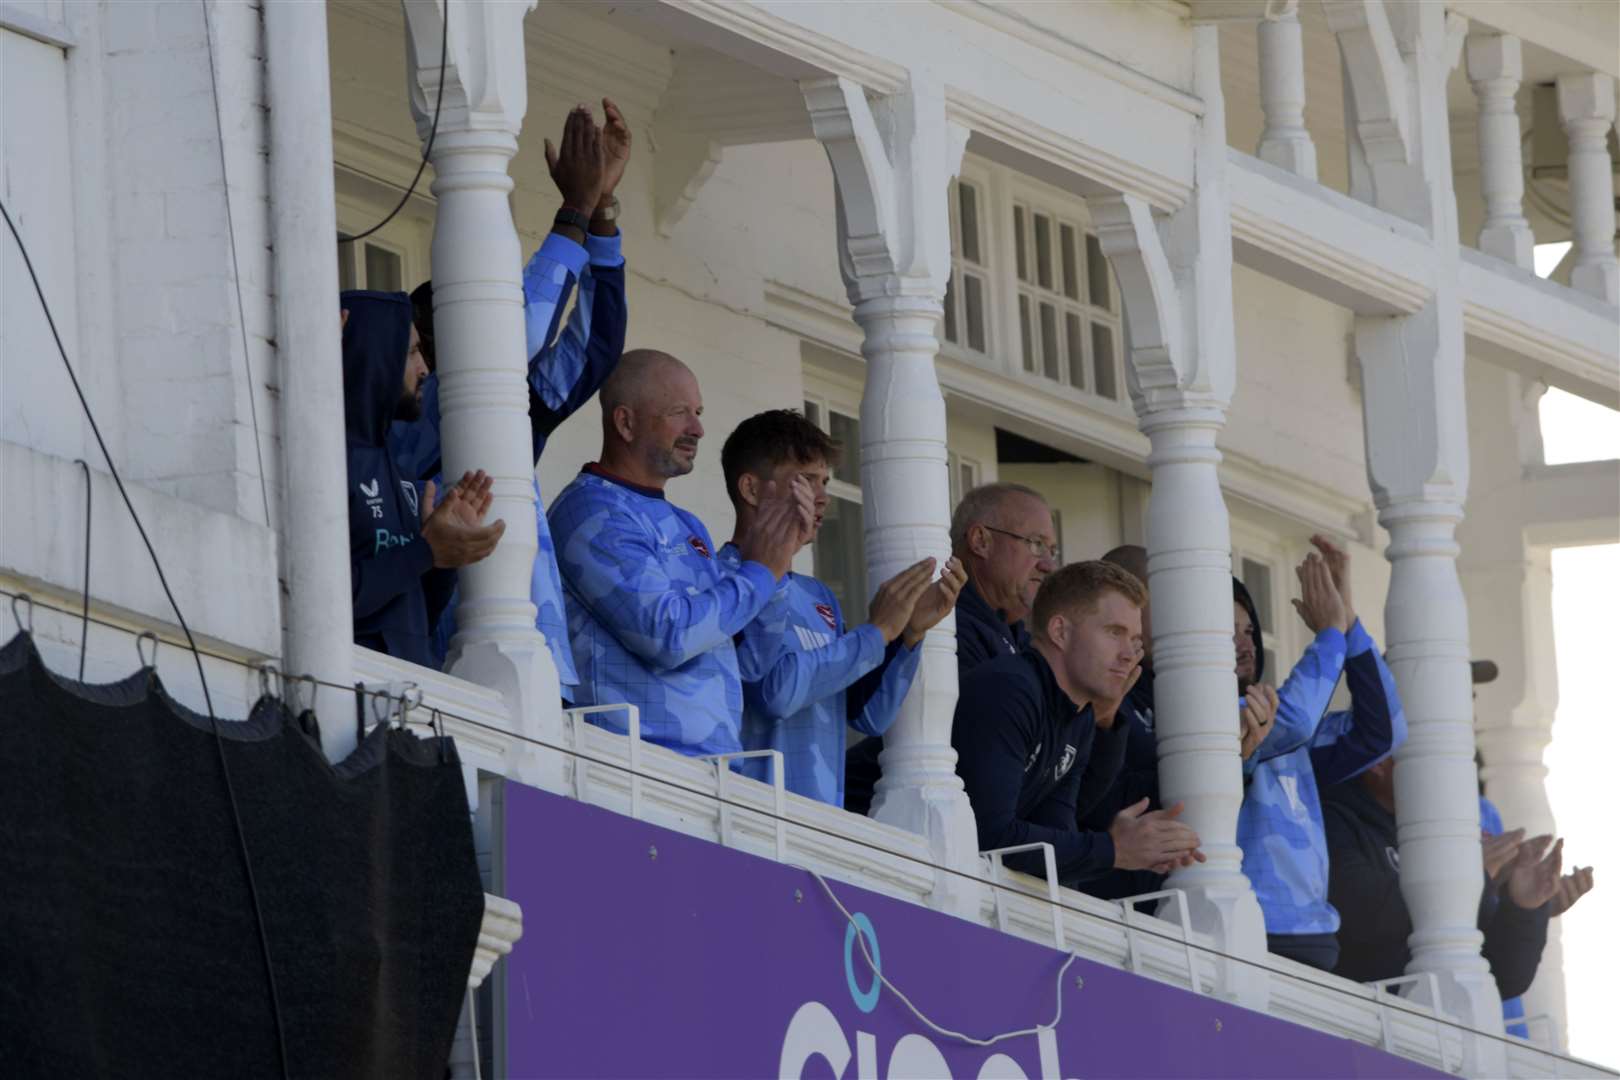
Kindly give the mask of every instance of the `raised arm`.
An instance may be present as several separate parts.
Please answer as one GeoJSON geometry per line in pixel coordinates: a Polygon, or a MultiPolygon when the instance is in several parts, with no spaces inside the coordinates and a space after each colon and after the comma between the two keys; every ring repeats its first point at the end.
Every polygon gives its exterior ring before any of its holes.
{"type": "Polygon", "coordinates": [[[1318,785],[1330,785],[1352,778],[1390,754],[1405,741],[1407,729],[1404,714],[1393,678],[1370,637],[1357,619],[1347,638],[1349,656],[1345,664],[1346,680],[1351,697],[1351,708],[1344,722],[1323,725],[1314,740],[1310,754],[1318,785]]]}

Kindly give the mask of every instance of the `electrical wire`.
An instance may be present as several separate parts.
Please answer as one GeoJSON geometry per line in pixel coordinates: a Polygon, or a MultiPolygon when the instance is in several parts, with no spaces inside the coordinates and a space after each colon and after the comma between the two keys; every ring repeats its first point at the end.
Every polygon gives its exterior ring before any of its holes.
{"type": "Polygon", "coordinates": [[[884,987],[894,994],[921,1023],[938,1035],[980,1047],[988,1047],[1010,1039],[1055,1029],[1061,1022],[1063,1011],[1063,978],[1080,954],[1071,950],[1056,975],[1056,1010],[1054,1018],[1048,1023],[982,1038],[978,1038],[940,1026],[920,1011],[917,1006],[884,975],[869,949],[866,938],[855,918],[838,898],[822,875],[811,868],[797,864],[785,864],[809,873],[821,886],[829,898],[856,931],[855,937],[871,970],[884,987]]]}
{"type": "Polygon", "coordinates": [[[22,257],[68,376],[113,480],[150,558],[158,580],[193,654],[212,731],[252,902],[265,966],[283,1078],[289,1077],[281,1011],[268,940],[248,849],[217,718],[213,708],[199,649],[168,582],[157,553],[135,508],[102,434],[69,358],[27,248],[4,202],[0,200],[0,211],[22,257]]]}
{"type": "MultiPolygon", "coordinates": [[[[1012,884],[932,862],[910,853],[860,839],[803,820],[776,814],[771,810],[665,777],[630,769],[627,765],[434,706],[412,706],[430,714],[430,720],[405,719],[405,726],[424,727],[438,733],[443,720],[450,720],[568,756],[577,761],[623,773],[724,806],[848,844],[854,845],[997,891],[1034,899],[1012,884]]],[[[1486,1036],[1511,1047],[1525,1049],[1576,1064],[1580,1060],[1504,1035],[1477,1030],[1437,1012],[1425,1013],[1392,996],[1357,994],[1196,941],[1185,941],[1180,935],[1059,901],[1041,898],[1041,902],[1096,924],[1112,927],[1141,937],[1156,939],[1179,949],[1189,947],[1207,957],[1253,968],[1366,1004],[1370,1003],[1428,1026],[1438,1025],[1462,1035],[1486,1036]]],[[[282,674],[284,683],[304,682],[354,695],[356,688],[311,676],[282,674]]],[[[263,675],[267,665],[204,649],[200,654],[263,675]]],[[[397,705],[401,695],[365,688],[362,683],[360,693],[397,705]]],[[[28,596],[30,605],[76,618],[78,613],[28,596]]],[[[92,617],[91,623],[133,635],[139,632],[126,625],[92,617]]],[[[24,595],[0,588],[0,597],[15,599],[24,595]]],[[[813,875],[817,873],[801,865],[783,863],[813,875]]],[[[368,725],[369,732],[387,720],[368,725]]],[[[1040,1026],[1012,1035],[1042,1030],[1040,1026]]],[[[953,1038],[960,1034],[938,1029],[953,1038]]]]}
{"type": "Polygon", "coordinates": [[[447,3],[440,13],[443,24],[438,84],[433,117],[428,137],[424,145],[422,157],[415,175],[397,204],[380,222],[365,231],[349,236],[339,235],[338,244],[350,244],[374,234],[387,225],[403,208],[414,193],[429,161],[439,123],[444,91],[445,73],[447,69],[447,58],[449,7],[447,3]]]}
{"type": "Polygon", "coordinates": [[[257,385],[254,378],[245,325],[245,315],[226,155],[212,31],[208,0],[199,0],[202,12],[213,100],[222,189],[224,193],[226,224],[233,270],[233,282],[238,312],[238,325],[248,385],[248,398],[266,528],[272,525],[268,489],[256,403],[257,385]]]}

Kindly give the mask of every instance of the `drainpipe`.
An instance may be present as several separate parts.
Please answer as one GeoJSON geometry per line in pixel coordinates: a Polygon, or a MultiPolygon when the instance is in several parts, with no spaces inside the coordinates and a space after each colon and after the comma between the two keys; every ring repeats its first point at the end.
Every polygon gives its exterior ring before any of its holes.
{"type": "MultiPolygon", "coordinates": [[[[347,479],[337,275],[334,179],[326,4],[299,0],[267,0],[263,8],[269,121],[271,225],[273,243],[277,354],[280,366],[280,425],[284,487],[280,543],[284,628],[284,666],[289,677],[306,674],[347,687],[354,683],[351,587],[348,558],[347,479]]],[[[324,751],[333,763],[346,758],[356,745],[351,700],[328,686],[317,691],[324,751]]]]}

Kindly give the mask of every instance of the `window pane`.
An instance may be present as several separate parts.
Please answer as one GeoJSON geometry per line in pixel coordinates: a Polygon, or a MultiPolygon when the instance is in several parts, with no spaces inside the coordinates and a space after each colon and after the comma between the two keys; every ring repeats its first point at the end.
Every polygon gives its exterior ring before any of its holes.
{"type": "Polygon", "coordinates": [[[1043,215],[1034,215],[1034,222],[1037,283],[1043,288],[1052,289],[1051,219],[1043,215]]]}
{"type": "MultiPolygon", "coordinates": [[[[358,287],[356,280],[354,253],[354,245],[346,242],[340,242],[337,247],[338,276],[339,290],[344,291],[354,289],[358,287]]],[[[340,233],[340,241],[346,239],[340,233]]]]}
{"type": "Polygon", "coordinates": [[[823,423],[820,406],[814,402],[806,400],[803,404],[805,418],[818,427],[825,429],[823,423]]]}
{"type": "Polygon", "coordinates": [[[958,494],[957,498],[958,502],[961,496],[971,490],[976,486],[975,468],[969,464],[959,464],[957,470],[958,474],[957,479],[958,494]]]}
{"type": "Polygon", "coordinates": [[[1023,364],[1024,370],[1031,372],[1035,371],[1029,297],[1021,293],[1018,298],[1023,364]]]}
{"type": "Polygon", "coordinates": [[[1070,382],[1073,386],[1083,389],[1087,384],[1082,338],[1083,328],[1082,320],[1075,313],[1065,313],[1068,369],[1070,382]]]}
{"type": "Polygon", "coordinates": [[[1044,375],[1054,380],[1060,380],[1059,349],[1059,339],[1057,331],[1057,310],[1052,304],[1040,303],[1041,345],[1044,375]]]}
{"type": "Polygon", "coordinates": [[[1064,224],[1060,229],[1062,266],[1063,274],[1062,288],[1064,295],[1072,299],[1079,299],[1079,284],[1077,272],[1077,256],[1075,231],[1072,226],[1064,224]]]}
{"type": "Polygon", "coordinates": [[[1114,350],[1112,329],[1106,325],[1093,322],[1091,326],[1093,365],[1095,377],[1093,388],[1098,395],[1116,401],[1118,394],[1115,372],[1114,350]]]}
{"type": "Polygon", "coordinates": [[[963,274],[967,346],[971,349],[980,352],[986,351],[986,341],[984,307],[983,282],[979,277],[971,274],[963,274]]]}
{"type": "Polygon", "coordinates": [[[1014,206],[1015,255],[1016,273],[1018,280],[1028,281],[1025,228],[1024,223],[1025,215],[1022,206],[1014,206]]]}
{"type": "Polygon", "coordinates": [[[961,231],[960,241],[962,254],[965,259],[977,263],[981,262],[977,216],[977,200],[976,189],[968,183],[959,183],[958,190],[961,231]]]}
{"type": "Polygon", "coordinates": [[[828,502],[821,529],[813,546],[814,573],[837,597],[847,625],[857,625],[867,620],[867,606],[863,526],[861,504],[834,497],[828,502]]]}
{"type": "Polygon", "coordinates": [[[943,304],[943,331],[945,340],[953,343],[958,342],[954,302],[954,273],[947,280],[943,304]]]}
{"type": "Polygon", "coordinates": [[[402,261],[399,255],[368,243],[365,246],[365,268],[366,288],[371,290],[392,291],[403,291],[403,278],[402,261]]]}
{"type": "Polygon", "coordinates": [[[856,485],[860,485],[860,427],[858,419],[837,411],[829,410],[830,424],[828,431],[832,438],[841,443],[841,459],[833,474],[837,479],[856,485]]]}
{"type": "Polygon", "coordinates": [[[1241,562],[1241,578],[1255,603],[1259,616],[1262,632],[1272,633],[1272,584],[1270,567],[1265,563],[1249,558],[1243,558],[1241,562]]]}
{"type": "Polygon", "coordinates": [[[1089,298],[1092,304],[1105,310],[1112,310],[1109,286],[1109,266],[1096,236],[1089,234],[1086,237],[1086,256],[1089,298]]]}

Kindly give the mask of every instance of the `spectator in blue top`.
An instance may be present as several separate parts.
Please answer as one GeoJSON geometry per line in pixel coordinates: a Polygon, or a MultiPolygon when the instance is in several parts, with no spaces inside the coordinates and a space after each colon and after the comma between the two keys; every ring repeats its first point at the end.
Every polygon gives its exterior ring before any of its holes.
{"type": "MultiPolygon", "coordinates": [[[[537,464],[549,435],[597,392],[620,358],[624,345],[627,313],[615,191],[629,159],[630,132],[617,105],[604,98],[605,124],[598,133],[588,109],[571,111],[558,149],[546,142],[548,166],[563,200],[563,210],[542,245],[523,270],[523,281],[532,455],[537,464]],[[559,337],[558,324],[576,279],[580,288],[571,317],[559,337]],[[590,210],[588,228],[581,226],[586,214],[569,214],[575,208],[590,210]]],[[[389,447],[402,471],[416,480],[435,476],[441,471],[440,414],[431,281],[411,293],[416,322],[430,374],[423,384],[421,417],[412,422],[396,421],[389,435],[389,447]]],[[[531,599],[536,607],[536,625],[545,638],[558,672],[564,700],[572,700],[578,679],[569,643],[554,549],[537,480],[534,487],[538,548],[531,576],[531,599]]],[[[456,627],[454,594],[432,635],[435,666],[442,665],[456,627]]]]}
{"type": "MultiPolygon", "coordinates": [[[[1243,854],[1243,870],[1252,882],[1264,916],[1270,951],[1328,971],[1338,962],[1339,915],[1328,899],[1328,857],[1318,788],[1351,779],[1389,756],[1406,738],[1406,725],[1394,681],[1372,640],[1356,617],[1350,597],[1348,553],[1321,535],[1311,538],[1316,550],[1297,569],[1303,597],[1292,603],[1316,637],[1279,692],[1279,723],[1252,759],[1257,761],[1238,819],[1237,839],[1243,854]],[[1323,716],[1342,670],[1346,675],[1352,709],[1323,716]],[[1321,723],[1308,725],[1303,737],[1281,722],[1283,710],[1321,723]]],[[[1235,636],[1239,690],[1246,690],[1258,671],[1261,644],[1252,605],[1235,604],[1235,636]]]]}
{"type": "MultiPolygon", "coordinates": [[[[868,736],[880,736],[892,725],[917,670],[924,634],[950,612],[967,577],[958,559],[949,559],[937,583],[933,578],[935,559],[926,558],[889,579],[873,595],[867,624],[847,630],[836,595],[816,578],[788,572],[764,608],[735,639],[744,687],[743,747],[748,751],[774,749],[783,753],[784,786],[798,794],[842,807],[846,725],[868,736]]],[[[739,543],[750,531],[771,482],[784,489],[801,480],[814,494],[814,526],[803,542],[813,541],[828,502],[827,489],[841,446],[798,412],[775,409],[744,420],[726,440],[721,457],[728,493],[737,513],[734,539],[720,550],[720,564],[735,571],[742,565],[739,543]]],[[[739,770],[767,783],[771,780],[769,759],[748,759],[739,770]]]]}
{"type": "MultiPolygon", "coordinates": [[[[602,387],[603,443],[601,461],[589,464],[555,500],[549,514],[562,580],[574,661],[580,680],[575,701],[581,705],[631,704],[638,707],[643,738],[694,757],[741,750],[742,683],[733,638],[767,606],[814,523],[813,494],[803,481],[795,480],[786,491],[769,482],[750,528],[737,538],[739,562],[731,568],[717,560],[711,536],[698,517],[667,502],[664,489],[669,479],[691,473],[703,431],[702,398],[695,375],[678,358],[653,350],[632,350],[602,387]]],[[[627,717],[610,711],[592,720],[621,734],[627,730],[627,717]]]]}

